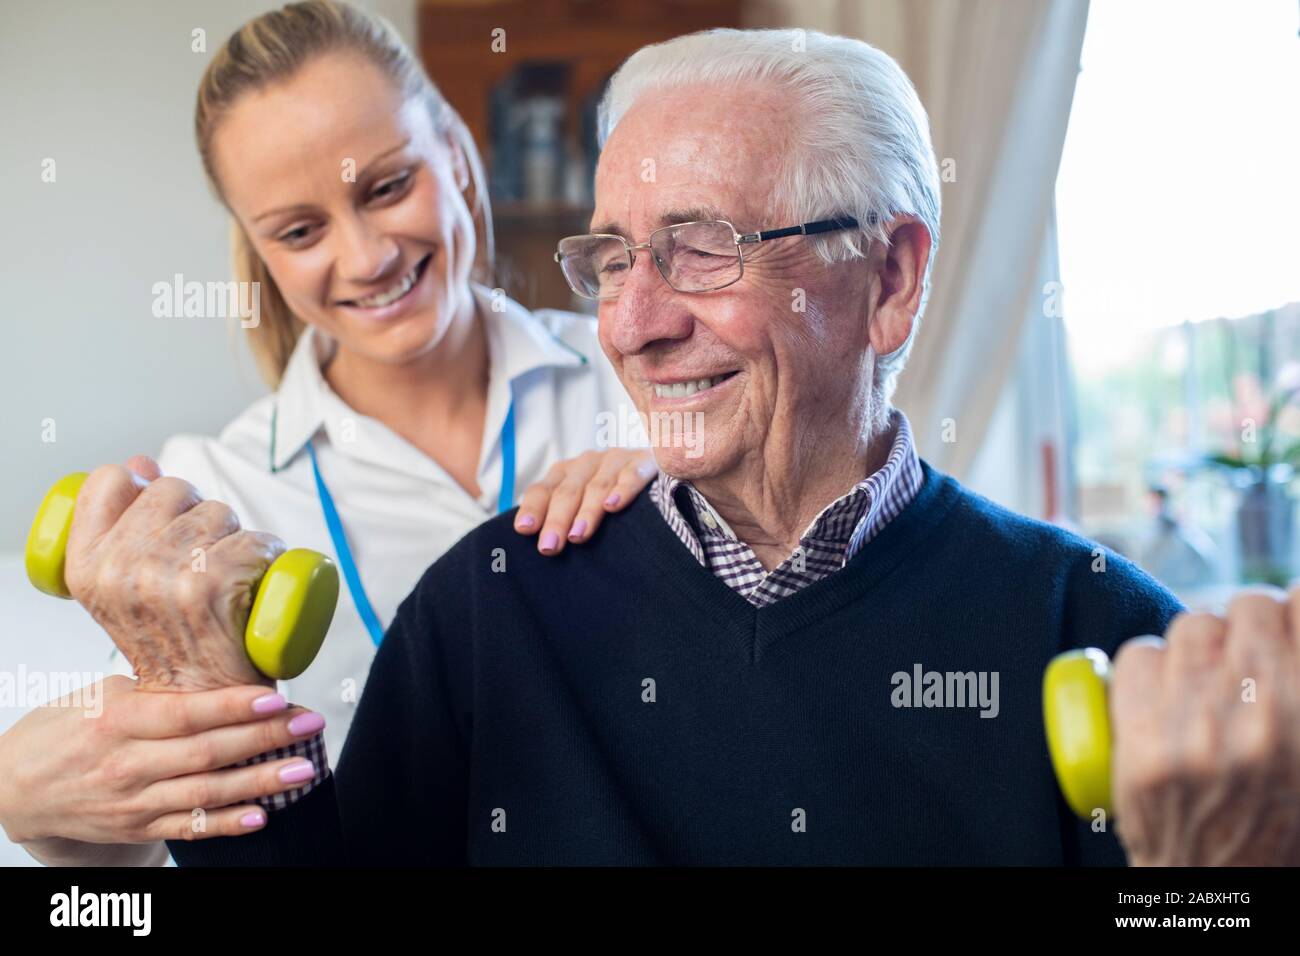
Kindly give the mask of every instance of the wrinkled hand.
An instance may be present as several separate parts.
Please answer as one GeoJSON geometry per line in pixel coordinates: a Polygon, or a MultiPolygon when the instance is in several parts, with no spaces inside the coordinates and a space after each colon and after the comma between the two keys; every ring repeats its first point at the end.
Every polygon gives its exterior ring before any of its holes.
{"type": "Polygon", "coordinates": [[[588,451],[575,458],[553,464],[542,481],[529,487],[523,494],[514,523],[515,530],[523,534],[537,534],[540,530],[538,550],[549,557],[562,551],[566,542],[583,543],[589,540],[607,514],[623,510],[658,473],[653,453],[646,449],[615,448],[603,451],[588,451]]]}
{"type": "Polygon", "coordinates": [[[1130,641],[1120,649],[1115,662],[1111,708],[1115,739],[1113,770],[1118,835],[1133,865],[1300,865],[1300,587],[1292,587],[1289,597],[1274,589],[1246,590],[1232,599],[1225,618],[1209,613],[1180,614],[1171,624],[1165,638],[1130,641]]]}
{"type": "Polygon", "coordinates": [[[69,535],[65,579],[71,593],[103,627],[132,664],[143,690],[202,690],[234,685],[261,684],[274,687],[274,682],[257,671],[245,653],[243,636],[258,581],[286,547],[272,535],[242,530],[232,510],[221,502],[203,500],[189,483],[173,477],[162,477],[156,462],[139,455],[125,466],[105,465],[91,473],[80,490],[69,535]]]}

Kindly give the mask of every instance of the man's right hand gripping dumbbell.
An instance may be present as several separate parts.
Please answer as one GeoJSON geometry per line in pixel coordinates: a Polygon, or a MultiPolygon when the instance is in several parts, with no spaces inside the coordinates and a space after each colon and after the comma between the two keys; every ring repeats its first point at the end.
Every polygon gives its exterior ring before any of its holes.
{"type": "Polygon", "coordinates": [[[86,476],[71,476],[51,491],[28,537],[28,567],[38,588],[78,600],[111,636],[133,666],[144,689],[192,690],[294,677],[311,662],[326,634],[337,597],[337,571],[326,556],[300,549],[287,553],[282,542],[270,534],[243,530],[234,512],[222,502],[203,500],[192,486],[179,478],[161,477],[153,460],[139,456],[127,467],[107,465],[86,476]]]}
{"type": "MultiPolygon", "coordinates": [[[[288,704],[248,656],[246,625],[259,583],[286,545],[270,534],[242,530],[230,507],[205,500],[186,481],[161,475],[154,461],[140,455],[121,465],[98,467],[82,484],[67,539],[63,579],[68,593],[85,606],[133,665],[138,681],[111,675],[92,687],[97,713],[84,707],[84,692],[32,711],[0,737],[0,823],[10,838],[46,864],[133,865],[166,861],[164,840],[237,835],[264,826],[270,799],[293,799],[322,767],[287,753],[290,745],[316,736],[325,723],[319,715],[288,704]],[[285,758],[263,761],[259,755],[282,748],[285,758]]],[[[316,591],[311,596],[332,614],[333,603],[316,591]]]]}

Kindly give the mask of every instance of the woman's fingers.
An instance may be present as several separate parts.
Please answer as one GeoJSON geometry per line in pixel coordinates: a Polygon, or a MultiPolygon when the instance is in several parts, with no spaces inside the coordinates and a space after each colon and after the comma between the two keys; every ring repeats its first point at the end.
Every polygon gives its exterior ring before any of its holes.
{"type": "Polygon", "coordinates": [[[603,516],[601,504],[610,494],[620,469],[629,455],[624,449],[612,449],[604,452],[588,452],[566,464],[568,468],[564,480],[552,491],[538,544],[541,554],[552,556],[562,552],[566,541],[578,543],[588,539],[603,516]]]}
{"type": "Polygon", "coordinates": [[[0,796],[5,804],[4,829],[15,842],[53,839],[96,844],[144,843],[161,839],[250,832],[240,819],[258,810],[250,806],[240,815],[229,811],[260,797],[297,789],[326,767],[314,767],[311,760],[289,757],[240,767],[230,766],[283,747],[320,729],[321,719],[301,723],[306,712],[289,706],[270,688],[254,685],[182,693],[141,691],[131,679],[115,674],[53,705],[32,710],[0,738],[0,796]],[[297,764],[301,774],[281,777],[279,772],[297,764]],[[191,767],[221,767],[194,773],[191,767]]]}
{"type": "Polygon", "coordinates": [[[621,462],[610,452],[604,455],[600,468],[576,494],[571,513],[555,513],[554,517],[559,537],[573,543],[586,542],[594,532],[603,517],[602,503],[612,491],[621,462]]]}
{"type": "Polygon", "coordinates": [[[315,775],[316,769],[309,760],[294,757],[247,766],[184,776],[154,783],[140,795],[144,804],[160,808],[160,815],[145,827],[147,839],[199,839],[219,835],[239,835],[259,828],[265,821],[265,812],[253,803],[256,799],[300,788],[315,775]],[[246,815],[260,812],[263,819],[255,824],[243,822],[246,815]]]}
{"type": "Polygon", "coordinates": [[[559,554],[581,500],[583,491],[588,483],[598,472],[602,463],[602,452],[588,451],[578,457],[554,464],[543,480],[525,491],[515,523],[515,528],[523,533],[532,533],[540,528],[538,548],[545,555],[559,554]]]}
{"type": "Polygon", "coordinates": [[[252,723],[287,710],[289,705],[283,696],[264,686],[240,685],[211,690],[167,693],[133,689],[121,705],[106,710],[98,719],[115,721],[114,728],[124,737],[139,739],[160,739],[191,736],[220,727],[252,723]]]}
{"type": "Polygon", "coordinates": [[[590,539],[607,514],[621,509],[636,496],[655,473],[653,457],[648,453],[617,449],[606,453],[600,470],[586,486],[579,509],[567,535],[567,540],[573,543],[584,543],[590,539]]]}
{"type": "Polygon", "coordinates": [[[255,832],[266,825],[268,812],[254,803],[199,812],[175,812],[160,817],[148,827],[148,842],[163,840],[182,840],[189,841],[219,837],[240,836],[255,832]]]}
{"type": "Polygon", "coordinates": [[[326,726],[323,716],[306,708],[294,707],[282,714],[250,724],[216,728],[191,736],[149,742],[140,748],[141,759],[147,759],[151,774],[156,779],[176,777],[227,768],[239,762],[289,746],[296,742],[310,738],[326,726]]]}
{"type": "Polygon", "coordinates": [[[104,709],[115,723],[112,732],[130,737],[127,727],[138,729],[136,739],[124,741],[115,764],[114,776],[142,781],[131,800],[137,840],[192,839],[252,832],[265,824],[265,811],[256,806],[235,806],[300,787],[318,771],[308,759],[289,757],[238,767],[232,765],[280,749],[319,732],[325,725],[324,717],[304,708],[287,706],[283,696],[264,687],[248,686],[205,691],[167,693],[136,690],[120,695],[122,706],[104,709]]]}
{"type": "Polygon", "coordinates": [[[651,451],[639,449],[611,449],[603,452],[592,451],[553,466],[544,480],[529,487],[522,496],[514,524],[515,530],[523,534],[539,534],[538,550],[547,556],[561,553],[566,541],[580,543],[589,540],[607,513],[621,510],[636,497],[658,471],[651,451]]]}
{"type": "Polygon", "coordinates": [[[142,801],[166,809],[143,829],[142,839],[151,840],[192,840],[223,836],[238,836],[259,830],[267,821],[267,812],[253,800],[300,788],[315,775],[318,769],[307,759],[292,757],[259,764],[185,776],[155,783],[142,794],[142,801]]]}
{"type": "Polygon", "coordinates": [[[658,472],[658,466],[651,451],[629,452],[630,458],[619,471],[617,479],[611,492],[602,502],[603,509],[607,512],[615,512],[623,510],[654,478],[658,472]]]}
{"type": "Polygon", "coordinates": [[[543,555],[552,556],[560,553],[573,526],[586,489],[594,474],[583,470],[572,469],[561,483],[554,488],[549,499],[538,542],[538,549],[543,555]]]}
{"type": "Polygon", "coordinates": [[[550,500],[555,489],[564,479],[567,462],[562,462],[552,466],[544,479],[528,487],[521,497],[514,523],[515,531],[527,535],[536,534],[542,529],[542,522],[547,513],[550,500]]]}

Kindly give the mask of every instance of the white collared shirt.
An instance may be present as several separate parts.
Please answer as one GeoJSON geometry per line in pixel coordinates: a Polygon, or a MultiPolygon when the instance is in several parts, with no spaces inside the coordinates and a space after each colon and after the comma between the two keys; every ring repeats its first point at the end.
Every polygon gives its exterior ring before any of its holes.
{"type": "MultiPolygon", "coordinates": [[[[599,346],[593,317],[549,310],[531,313],[519,304],[476,285],[475,295],[485,322],[490,362],[486,423],[476,476],[481,493],[475,500],[427,455],[377,420],[355,412],[327,385],[320,368],[337,343],[309,326],[291,356],[278,391],[255,402],[215,438],[183,434],[167,439],[158,459],[163,472],[192,482],[203,496],[229,503],[246,529],[273,532],[290,546],[311,548],[337,559],[323,514],[305,444],[313,441],[321,473],[335,502],[367,596],[384,628],[425,570],[466,533],[496,514],[502,477],[501,435],[513,389],[516,444],[515,500],[553,464],[599,446],[643,444],[632,431],[616,425],[634,415],[631,402],[599,346]]],[[[331,764],[336,764],[376,648],[342,580],[338,608],[320,656],[302,676],[279,686],[289,700],[322,713],[327,721],[325,738],[331,764]]]]}

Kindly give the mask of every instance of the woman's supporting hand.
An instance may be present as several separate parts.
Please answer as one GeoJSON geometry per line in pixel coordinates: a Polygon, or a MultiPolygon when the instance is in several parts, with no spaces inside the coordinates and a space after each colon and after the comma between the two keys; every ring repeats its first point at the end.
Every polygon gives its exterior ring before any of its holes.
{"type": "Polygon", "coordinates": [[[266,812],[254,800],[303,786],[312,762],[295,757],[237,768],[231,765],[316,734],[324,720],[301,707],[288,707],[282,696],[260,685],[181,693],[141,691],[133,680],[116,674],[29,713],[0,737],[0,824],[10,838],[44,862],[73,863],[118,862],[129,855],[105,850],[104,844],[139,844],[247,834],[265,826],[266,812]],[[290,772],[288,782],[279,775],[296,767],[305,777],[290,772]]]}
{"type": "Polygon", "coordinates": [[[553,464],[544,480],[529,487],[522,496],[513,527],[522,534],[539,534],[538,547],[541,554],[554,555],[563,550],[565,542],[582,543],[590,539],[606,514],[620,511],[629,504],[654,477],[658,470],[652,452],[646,449],[627,449],[617,448],[604,451],[588,451],[575,458],[553,464]]]}

